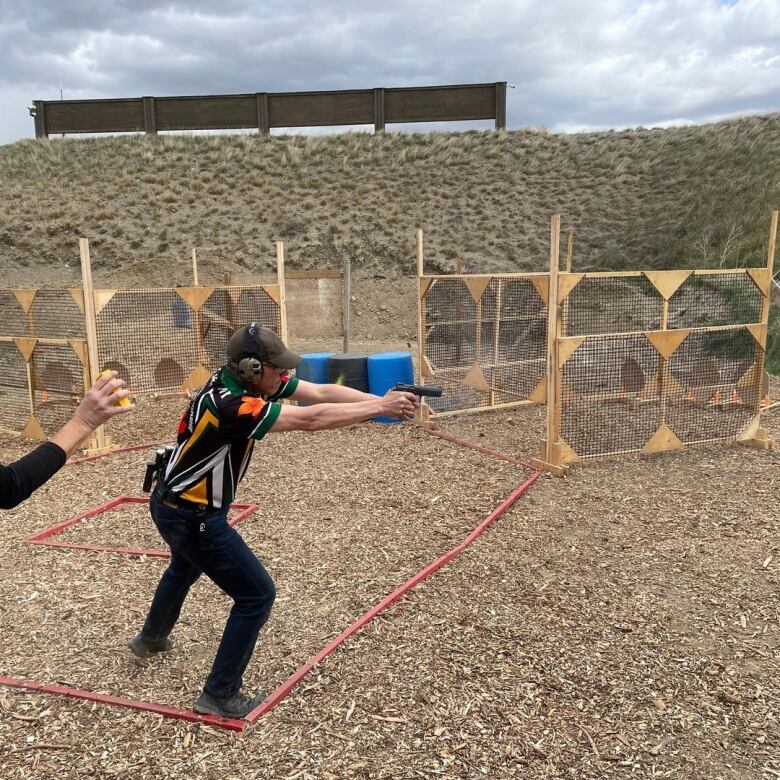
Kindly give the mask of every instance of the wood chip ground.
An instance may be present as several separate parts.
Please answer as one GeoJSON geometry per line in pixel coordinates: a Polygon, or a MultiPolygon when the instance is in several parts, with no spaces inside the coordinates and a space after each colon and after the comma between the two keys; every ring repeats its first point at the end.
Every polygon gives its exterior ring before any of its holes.
{"type": "MultiPolygon", "coordinates": [[[[604,777],[769,778],[780,777],[780,549],[777,533],[780,453],[715,444],[653,457],[632,456],[577,466],[566,480],[545,477],[470,548],[328,657],[279,707],[242,736],[137,712],[0,687],[0,774],[3,779],[200,778],[215,780],[274,778],[600,778],[604,777]]],[[[530,472],[404,426],[377,426],[314,434],[271,435],[261,444],[237,499],[260,507],[239,529],[277,581],[278,599],[246,675],[247,689],[270,690],[387,593],[465,537],[530,472]]],[[[188,707],[200,692],[229,608],[229,600],[208,581],[196,583],[174,634],[175,652],[150,662],[135,661],[125,646],[140,626],[165,560],[24,545],[25,537],[125,493],[138,495],[147,451],[136,451],[66,468],[22,506],[3,513],[0,540],[0,674],[188,707]]],[[[536,455],[542,420],[538,408],[450,419],[445,429],[516,456],[536,455]]],[[[161,548],[144,508],[128,507],[86,520],[57,537],[61,541],[161,548]]],[[[134,418],[114,425],[111,433],[122,444],[168,439],[183,408],[180,398],[144,403],[134,418]]],[[[3,438],[4,462],[28,450],[29,442],[3,438]]],[[[780,440],[780,412],[765,414],[767,429],[780,440]]]]}

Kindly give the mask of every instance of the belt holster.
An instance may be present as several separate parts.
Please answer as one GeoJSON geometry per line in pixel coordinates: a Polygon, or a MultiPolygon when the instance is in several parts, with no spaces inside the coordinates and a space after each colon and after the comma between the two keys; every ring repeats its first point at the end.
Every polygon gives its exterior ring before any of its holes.
{"type": "Polygon", "coordinates": [[[167,467],[174,449],[170,444],[157,449],[156,448],[154,461],[150,461],[146,463],[146,469],[142,488],[144,492],[150,492],[155,482],[161,483],[161,477],[164,473],[167,467]]]}

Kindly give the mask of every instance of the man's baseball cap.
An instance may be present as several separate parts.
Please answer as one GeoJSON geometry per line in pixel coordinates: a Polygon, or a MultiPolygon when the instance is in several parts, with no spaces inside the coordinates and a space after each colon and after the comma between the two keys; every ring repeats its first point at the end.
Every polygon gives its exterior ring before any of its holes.
{"type": "Polygon", "coordinates": [[[238,363],[243,357],[255,357],[280,368],[289,369],[296,368],[302,360],[301,356],[289,350],[278,335],[270,329],[253,322],[237,330],[230,339],[227,346],[227,353],[231,361],[238,363]]]}

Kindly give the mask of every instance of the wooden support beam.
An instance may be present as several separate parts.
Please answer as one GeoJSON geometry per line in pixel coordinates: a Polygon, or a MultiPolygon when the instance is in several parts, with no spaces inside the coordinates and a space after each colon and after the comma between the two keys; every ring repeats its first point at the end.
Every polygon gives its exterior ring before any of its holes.
{"type": "Polygon", "coordinates": [[[285,267],[284,241],[276,241],[277,270],[277,281],[279,288],[279,297],[280,325],[281,333],[279,334],[283,342],[287,345],[288,339],[286,304],[285,267]]]}
{"type": "Polygon", "coordinates": [[[351,334],[351,299],[352,295],[351,291],[352,287],[351,265],[351,261],[350,257],[346,256],[343,261],[343,269],[340,273],[343,280],[342,335],[342,350],[345,354],[349,352],[349,346],[351,334]]]}
{"type": "MultiPolygon", "coordinates": [[[[85,324],[89,363],[88,375],[90,380],[90,384],[94,383],[100,372],[96,322],[95,303],[93,289],[91,262],[88,239],[80,238],[79,243],[85,316],[85,324]]],[[[96,447],[101,450],[109,446],[103,424],[95,430],[94,437],[96,447]]],[[[85,393],[90,389],[85,386],[85,393]]]]}
{"type": "Polygon", "coordinates": [[[197,257],[196,248],[192,246],[192,268],[193,284],[195,287],[199,286],[198,269],[197,257]]]}
{"type": "Polygon", "coordinates": [[[560,428],[560,391],[561,374],[559,366],[560,313],[558,283],[559,277],[560,227],[560,214],[554,214],[551,219],[550,228],[550,264],[547,336],[547,379],[546,452],[543,461],[555,465],[559,463],[559,450],[555,448],[558,443],[560,428]]]}
{"type": "MultiPolygon", "coordinates": [[[[292,280],[315,279],[343,279],[346,271],[337,269],[321,269],[295,270],[289,270],[285,269],[285,280],[292,280]]],[[[346,264],[349,258],[345,258],[344,263],[346,264]]]]}
{"type": "MultiPolygon", "coordinates": [[[[425,374],[423,369],[426,356],[424,339],[425,331],[425,310],[423,304],[423,299],[432,280],[423,278],[424,268],[423,241],[423,231],[419,227],[416,231],[416,271],[419,294],[417,302],[417,338],[419,383],[424,386],[425,374]]],[[[422,420],[422,404],[415,419],[422,420]]]]}

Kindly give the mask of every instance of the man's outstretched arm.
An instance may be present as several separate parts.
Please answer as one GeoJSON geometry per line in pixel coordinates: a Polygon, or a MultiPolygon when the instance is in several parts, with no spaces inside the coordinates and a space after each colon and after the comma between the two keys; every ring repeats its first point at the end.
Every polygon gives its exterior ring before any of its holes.
{"type": "Polygon", "coordinates": [[[292,399],[313,404],[326,403],[354,403],[371,400],[376,400],[382,397],[363,392],[344,385],[332,384],[320,384],[299,380],[292,395],[292,399]]]}
{"type": "Polygon", "coordinates": [[[360,395],[369,399],[355,402],[327,402],[305,407],[293,406],[281,406],[277,419],[270,428],[269,432],[279,432],[299,430],[314,431],[341,428],[379,416],[407,419],[412,418],[419,403],[417,397],[410,393],[390,391],[383,397],[360,393],[360,395]]]}

